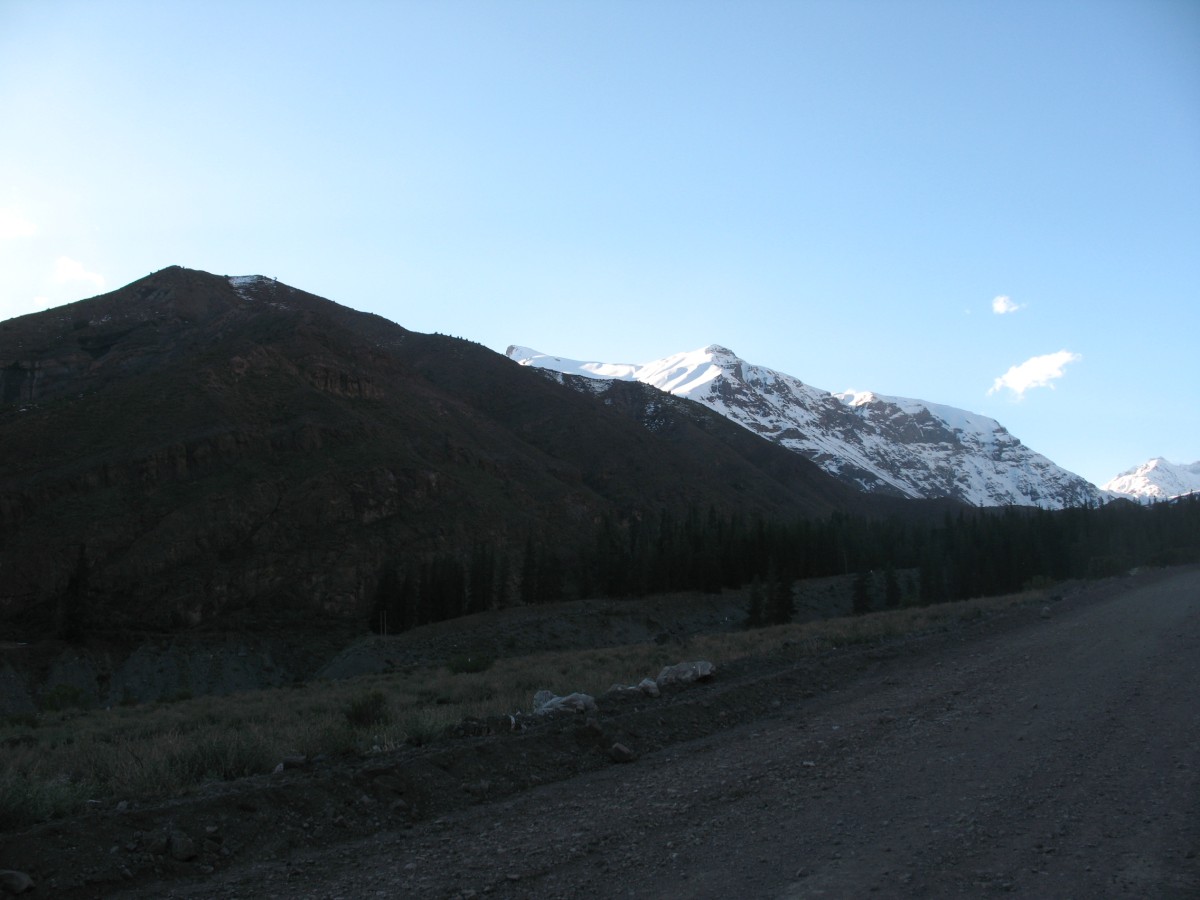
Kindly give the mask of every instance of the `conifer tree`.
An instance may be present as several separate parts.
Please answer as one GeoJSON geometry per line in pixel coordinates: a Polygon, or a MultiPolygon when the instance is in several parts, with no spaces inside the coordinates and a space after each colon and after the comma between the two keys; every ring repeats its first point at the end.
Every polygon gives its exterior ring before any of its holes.
{"type": "Polygon", "coordinates": [[[770,596],[768,617],[771,624],[785,624],[791,621],[794,615],[794,602],[793,583],[792,579],[781,574],[777,574],[775,579],[770,586],[770,596]]]}
{"type": "Polygon", "coordinates": [[[87,559],[85,546],[81,545],[73,573],[64,592],[61,596],[58,604],[56,625],[59,637],[67,642],[80,642],[86,634],[86,622],[90,575],[90,567],[87,559]]]}
{"type": "Polygon", "coordinates": [[[532,605],[538,601],[538,564],[536,548],[531,535],[526,542],[520,575],[519,597],[523,605],[532,605]]]}
{"type": "Polygon", "coordinates": [[[375,633],[385,635],[402,630],[402,622],[403,612],[399,605],[400,595],[400,582],[395,566],[390,564],[385,566],[376,589],[370,625],[375,633]]]}
{"type": "Polygon", "coordinates": [[[766,624],[766,614],[764,594],[761,580],[756,576],[750,585],[747,616],[745,624],[747,628],[760,628],[766,624]]]}
{"type": "Polygon", "coordinates": [[[896,608],[900,605],[902,593],[898,576],[894,567],[889,563],[885,569],[884,574],[884,594],[885,606],[890,609],[896,608]]]}
{"type": "Polygon", "coordinates": [[[855,578],[853,586],[852,611],[854,615],[863,615],[870,611],[870,599],[868,575],[866,572],[860,572],[855,578]]]}

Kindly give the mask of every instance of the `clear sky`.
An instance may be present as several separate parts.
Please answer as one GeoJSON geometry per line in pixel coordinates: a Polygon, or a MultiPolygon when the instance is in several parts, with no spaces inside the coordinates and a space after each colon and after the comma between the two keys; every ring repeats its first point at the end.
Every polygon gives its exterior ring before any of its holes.
{"type": "Polygon", "coordinates": [[[501,352],[512,342],[570,358],[639,363],[714,343],[827,390],[867,390],[949,404],[994,417],[1029,446],[1097,484],[1156,455],[1186,463],[1200,459],[1200,9],[1196,0],[944,0],[489,2],[0,0],[0,319],[109,291],[172,263],[224,274],[263,274],[417,330],[463,335],[501,352]]]}

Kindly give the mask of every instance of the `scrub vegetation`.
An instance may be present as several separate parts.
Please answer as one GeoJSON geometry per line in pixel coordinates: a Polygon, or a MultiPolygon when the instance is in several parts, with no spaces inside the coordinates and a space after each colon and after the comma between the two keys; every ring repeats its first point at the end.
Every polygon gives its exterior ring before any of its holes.
{"type": "Polygon", "coordinates": [[[1037,590],[994,598],[884,611],[866,615],[697,635],[667,647],[650,642],[568,652],[553,651],[478,662],[475,656],[455,656],[439,666],[410,667],[402,671],[232,695],[189,698],[171,702],[88,710],[56,702],[39,713],[8,717],[0,727],[0,830],[10,830],[79,812],[93,802],[145,801],[187,794],[211,782],[271,773],[284,759],[367,755],[434,740],[465,719],[528,711],[532,694],[543,687],[559,693],[579,691],[600,695],[614,684],[629,684],[683,659],[708,659],[723,667],[749,657],[766,657],[784,664],[843,646],[884,641],[936,629],[1015,605],[1044,602],[1045,591],[1037,590]]]}

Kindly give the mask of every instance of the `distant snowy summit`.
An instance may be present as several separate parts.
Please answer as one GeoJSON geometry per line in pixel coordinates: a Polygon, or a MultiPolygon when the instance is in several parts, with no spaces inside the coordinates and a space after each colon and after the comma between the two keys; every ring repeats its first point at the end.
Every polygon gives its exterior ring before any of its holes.
{"type": "Polygon", "coordinates": [[[915,498],[954,497],[977,506],[1024,505],[1057,508],[1104,502],[1106,496],[1090,483],[1023,445],[995,420],[948,406],[866,392],[836,394],[807,385],[795,377],[743,361],[727,348],[714,344],[702,349],[673,355],[642,365],[577,361],[549,355],[526,347],[510,346],[506,355],[522,365],[590,379],[638,381],[703,404],[748,429],[809,458],[831,474],[865,491],[915,498]]]}
{"type": "Polygon", "coordinates": [[[1103,485],[1102,489],[1120,496],[1144,502],[1170,499],[1200,491],[1200,462],[1189,464],[1175,464],[1159,457],[1121,473],[1103,485]]]}

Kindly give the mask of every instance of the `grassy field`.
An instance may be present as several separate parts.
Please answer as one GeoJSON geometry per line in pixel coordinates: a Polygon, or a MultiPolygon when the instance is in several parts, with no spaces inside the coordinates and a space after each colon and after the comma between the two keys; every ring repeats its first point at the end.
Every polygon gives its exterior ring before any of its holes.
{"type": "Polygon", "coordinates": [[[681,660],[708,659],[720,667],[746,656],[801,659],[841,646],[877,642],[936,629],[1016,605],[1041,602],[1045,597],[1036,592],[875,613],[863,616],[697,636],[680,645],[637,644],[571,652],[547,652],[502,659],[455,657],[444,664],[333,682],[313,682],[292,687],[101,710],[64,709],[11,717],[0,723],[0,832],[84,810],[90,801],[142,801],[180,795],[209,782],[271,772],[284,758],[370,754],[429,740],[466,718],[528,711],[535,691],[602,693],[614,684],[631,684],[681,660]]]}

